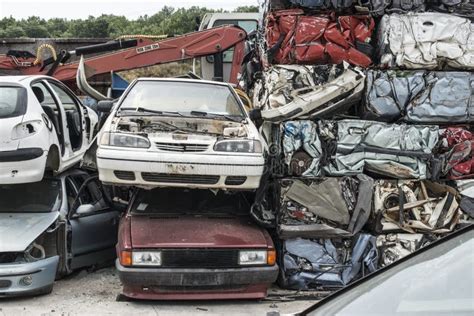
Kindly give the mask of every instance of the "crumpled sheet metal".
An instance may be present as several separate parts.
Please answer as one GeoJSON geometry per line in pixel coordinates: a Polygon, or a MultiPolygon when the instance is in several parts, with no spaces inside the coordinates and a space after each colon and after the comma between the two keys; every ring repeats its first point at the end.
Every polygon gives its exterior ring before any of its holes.
{"type": "Polygon", "coordinates": [[[329,165],[324,167],[325,173],[332,176],[350,175],[359,174],[365,171],[399,179],[423,179],[435,177],[428,169],[428,164],[433,158],[432,151],[438,141],[438,126],[429,126],[398,124],[389,124],[360,120],[342,120],[337,122],[325,121],[320,122],[320,134],[331,134],[336,145],[336,152],[329,165]],[[337,126],[337,132],[332,131],[333,126],[337,126]]]}
{"type": "Polygon", "coordinates": [[[267,52],[267,58],[270,63],[281,64],[339,64],[345,61],[353,65],[367,67],[372,64],[371,55],[372,47],[369,43],[375,24],[373,18],[366,16],[335,16],[331,14],[312,16],[303,15],[305,11],[298,9],[282,10],[270,12],[267,16],[266,28],[267,52]]]}
{"type": "Polygon", "coordinates": [[[404,231],[410,233],[423,233],[442,234],[451,232],[458,223],[462,215],[458,202],[459,194],[454,188],[443,184],[427,181],[412,181],[380,180],[375,182],[374,203],[374,213],[377,220],[376,226],[376,231],[387,232],[391,232],[404,231]]]}
{"type": "Polygon", "coordinates": [[[299,238],[295,239],[286,240],[283,245],[284,249],[283,268],[286,281],[286,287],[290,289],[305,290],[320,288],[325,289],[338,288],[344,286],[361,277],[363,273],[373,272],[377,269],[378,255],[376,244],[376,238],[368,234],[360,234],[352,239],[339,240],[323,239],[319,240],[303,239],[299,238]]]}
{"type": "Polygon", "coordinates": [[[292,4],[307,8],[319,10],[342,10],[352,8],[356,1],[352,0],[289,0],[292,4]]]}
{"type": "Polygon", "coordinates": [[[449,123],[474,122],[474,85],[474,74],[470,72],[440,72],[418,71],[389,71],[369,70],[366,75],[366,87],[364,113],[364,118],[388,122],[394,122],[398,120],[414,123],[432,123],[437,124],[449,123]]]}
{"type": "Polygon", "coordinates": [[[430,241],[426,240],[423,234],[392,233],[390,234],[382,235],[378,235],[376,241],[377,246],[379,254],[379,267],[384,267],[393,263],[401,259],[418,250],[430,241]]]}
{"type": "Polygon", "coordinates": [[[456,183],[457,190],[458,190],[461,196],[461,198],[460,207],[463,212],[467,214],[473,219],[474,219],[474,180],[457,180],[456,183]]]}
{"type": "Polygon", "coordinates": [[[262,110],[261,114],[263,119],[267,121],[276,122],[297,118],[301,119],[330,117],[334,114],[342,113],[360,102],[364,88],[365,76],[360,70],[350,68],[346,65],[307,66],[299,65],[275,65],[263,72],[263,78],[257,82],[254,92],[254,104],[262,110]]]}
{"type": "Polygon", "coordinates": [[[449,127],[444,130],[442,136],[442,148],[445,152],[446,162],[444,172],[447,178],[455,180],[462,179],[474,178],[474,133],[459,127],[449,127]]]}
{"type": "Polygon", "coordinates": [[[382,67],[397,67],[409,69],[439,69],[447,67],[458,69],[474,69],[474,27],[470,20],[461,17],[440,13],[425,12],[427,13],[411,13],[403,15],[395,14],[384,16],[381,21],[378,33],[380,54],[380,63],[382,67]]]}
{"type": "Polygon", "coordinates": [[[283,130],[283,138],[282,143],[285,160],[285,163],[290,170],[302,170],[297,172],[298,173],[306,177],[311,176],[316,177],[321,175],[321,161],[323,154],[323,149],[317,133],[317,127],[314,122],[307,120],[302,120],[300,121],[290,121],[282,124],[283,130]],[[295,153],[303,151],[311,157],[311,162],[308,164],[300,165],[300,162],[293,160],[295,153]]]}
{"type": "Polygon", "coordinates": [[[359,175],[353,178],[349,177],[306,180],[298,179],[286,179],[280,180],[280,203],[278,230],[279,238],[286,239],[298,237],[309,238],[320,238],[345,237],[352,236],[358,233],[366,223],[370,215],[372,207],[373,179],[365,175],[359,175]]]}

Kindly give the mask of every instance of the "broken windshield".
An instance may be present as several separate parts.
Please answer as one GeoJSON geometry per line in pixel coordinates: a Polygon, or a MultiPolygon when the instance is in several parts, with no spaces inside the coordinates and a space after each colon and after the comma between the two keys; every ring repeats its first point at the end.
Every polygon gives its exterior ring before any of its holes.
{"type": "Polygon", "coordinates": [[[5,185],[0,185],[0,213],[47,213],[58,209],[61,201],[61,182],[57,180],[46,179],[41,182],[21,184],[5,185]]]}
{"type": "Polygon", "coordinates": [[[166,112],[173,113],[185,113],[191,115],[193,111],[211,114],[242,117],[244,113],[234,94],[231,89],[227,86],[203,83],[172,81],[153,81],[138,81],[131,89],[123,101],[120,107],[121,111],[126,110],[138,109],[161,115],[166,115],[166,112]]]}

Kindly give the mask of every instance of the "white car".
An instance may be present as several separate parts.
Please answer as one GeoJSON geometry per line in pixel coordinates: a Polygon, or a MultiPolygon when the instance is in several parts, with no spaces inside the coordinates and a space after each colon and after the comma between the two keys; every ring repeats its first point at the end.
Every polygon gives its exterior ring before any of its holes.
{"type": "Polygon", "coordinates": [[[106,121],[98,136],[97,163],[100,180],[106,183],[146,187],[160,187],[164,186],[227,189],[257,189],[264,167],[264,144],[256,127],[251,121],[234,89],[227,83],[199,80],[142,78],[133,82],[115,106],[105,101],[99,102],[99,110],[106,111],[112,107],[111,114],[106,121]]]}
{"type": "Polygon", "coordinates": [[[0,184],[7,184],[28,183],[42,181],[46,169],[59,173],[76,164],[81,160],[83,155],[93,138],[93,132],[98,122],[98,118],[96,113],[82,104],[77,97],[66,86],[56,79],[45,76],[6,76],[0,78],[0,184]]]}

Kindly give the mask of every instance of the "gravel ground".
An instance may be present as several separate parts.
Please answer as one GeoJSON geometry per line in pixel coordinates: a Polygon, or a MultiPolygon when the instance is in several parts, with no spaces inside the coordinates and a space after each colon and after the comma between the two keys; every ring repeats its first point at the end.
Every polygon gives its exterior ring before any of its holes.
{"type": "Polygon", "coordinates": [[[313,304],[314,300],[303,300],[286,302],[276,301],[251,301],[247,300],[231,301],[187,301],[147,302],[139,301],[117,302],[116,298],[121,290],[121,285],[114,268],[108,268],[89,273],[83,270],[55,283],[53,292],[49,295],[37,297],[0,299],[0,315],[76,315],[80,314],[97,315],[128,315],[132,314],[149,315],[168,315],[187,314],[208,316],[209,315],[265,315],[269,312],[278,311],[282,314],[289,314],[298,312],[313,304]]]}

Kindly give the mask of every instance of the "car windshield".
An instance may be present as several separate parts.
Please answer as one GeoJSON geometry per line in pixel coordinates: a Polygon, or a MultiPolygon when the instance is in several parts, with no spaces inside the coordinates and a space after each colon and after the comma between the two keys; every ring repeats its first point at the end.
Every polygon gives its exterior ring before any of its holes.
{"type": "Polygon", "coordinates": [[[386,270],[351,289],[312,307],[312,311],[304,314],[315,315],[474,315],[474,289],[473,285],[474,273],[474,230],[472,226],[468,231],[422,252],[386,270]]]}
{"type": "Polygon", "coordinates": [[[167,81],[138,81],[131,89],[123,101],[120,107],[121,110],[139,109],[157,112],[177,112],[190,115],[194,112],[204,112],[204,114],[213,114],[233,116],[243,116],[243,111],[231,89],[227,86],[204,83],[189,82],[167,81]]]}
{"type": "Polygon", "coordinates": [[[21,87],[4,86],[0,86],[0,118],[7,118],[19,116],[25,114],[26,108],[26,89],[21,87]]]}
{"type": "Polygon", "coordinates": [[[0,185],[0,213],[45,213],[57,210],[59,208],[61,200],[61,181],[49,179],[44,179],[43,181],[35,183],[20,184],[4,185],[0,185]]]}
{"type": "Polygon", "coordinates": [[[229,193],[221,190],[216,192],[209,190],[169,188],[160,188],[153,190],[141,190],[138,195],[132,207],[132,214],[160,215],[167,214],[176,215],[183,214],[187,215],[206,214],[232,214],[237,215],[244,214],[248,214],[252,201],[251,193],[247,192],[229,193]]]}

